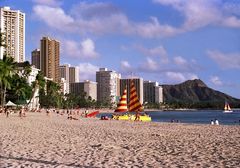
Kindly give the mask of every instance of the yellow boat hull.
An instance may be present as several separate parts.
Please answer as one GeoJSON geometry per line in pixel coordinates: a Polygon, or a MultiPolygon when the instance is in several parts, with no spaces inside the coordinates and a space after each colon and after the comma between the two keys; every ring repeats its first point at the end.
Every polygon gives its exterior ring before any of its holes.
{"type": "MultiPolygon", "coordinates": [[[[113,115],[113,119],[118,120],[125,120],[132,121],[136,121],[136,115],[132,115],[126,114],[124,115],[113,115]]],[[[140,115],[139,120],[137,121],[150,122],[151,121],[151,117],[148,115],[140,115]]]]}

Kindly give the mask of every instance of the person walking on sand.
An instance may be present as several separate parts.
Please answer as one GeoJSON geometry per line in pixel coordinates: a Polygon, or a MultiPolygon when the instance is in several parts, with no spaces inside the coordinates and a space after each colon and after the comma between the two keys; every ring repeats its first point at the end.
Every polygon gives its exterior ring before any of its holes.
{"type": "Polygon", "coordinates": [[[136,115],[135,121],[140,121],[140,117],[139,110],[137,110],[136,115]]]}
{"type": "Polygon", "coordinates": [[[85,116],[86,118],[89,112],[87,108],[85,111],[85,116]]]}
{"type": "Polygon", "coordinates": [[[214,125],[214,122],[215,121],[211,120],[211,125],[214,125]]]}
{"type": "Polygon", "coordinates": [[[219,122],[216,118],[215,121],[215,125],[219,125],[219,122]]]}
{"type": "Polygon", "coordinates": [[[7,117],[8,119],[9,115],[10,112],[8,108],[5,108],[6,117],[7,117]]]}
{"type": "Polygon", "coordinates": [[[23,108],[25,107],[22,107],[19,112],[19,117],[22,118],[23,112],[23,108]]]}
{"type": "Polygon", "coordinates": [[[46,111],[48,117],[50,113],[50,110],[48,109],[46,111]]]}

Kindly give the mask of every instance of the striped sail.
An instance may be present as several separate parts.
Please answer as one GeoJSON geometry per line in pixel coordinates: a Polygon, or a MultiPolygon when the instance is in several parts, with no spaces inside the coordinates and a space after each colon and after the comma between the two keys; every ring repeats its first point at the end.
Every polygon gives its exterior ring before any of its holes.
{"type": "Polygon", "coordinates": [[[116,112],[127,112],[128,111],[127,104],[127,90],[125,89],[121,98],[119,102],[115,111],[116,112]]]}
{"type": "Polygon", "coordinates": [[[129,112],[132,112],[143,111],[143,106],[141,104],[137,95],[137,93],[136,89],[132,80],[131,79],[130,94],[129,108],[129,112]]]}

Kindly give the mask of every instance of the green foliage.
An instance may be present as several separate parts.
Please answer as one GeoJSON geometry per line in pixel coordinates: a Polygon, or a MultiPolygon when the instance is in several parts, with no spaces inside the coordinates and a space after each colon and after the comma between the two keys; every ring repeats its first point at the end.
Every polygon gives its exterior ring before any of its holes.
{"type": "Polygon", "coordinates": [[[60,92],[60,86],[56,83],[52,81],[47,81],[46,86],[46,88],[44,87],[45,85],[42,79],[43,79],[41,75],[42,74],[38,75],[37,79],[39,83],[40,89],[40,96],[39,94],[40,99],[39,100],[42,107],[48,107],[46,108],[53,107],[61,108],[61,104],[62,100],[61,100],[63,97],[60,92]]]}
{"type": "Polygon", "coordinates": [[[1,100],[1,105],[3,106],[5,103],[5,101],[7,89],[11,89],[11,85],[10,81],[15,72],[15,64],[16,66],[15,62],[14,62],[12,57],[10,57],[4,56],[2,60],[0,60],[0,84],[1,100]]]}
{"type": "MultiPolygon", "coordinates": [[[[18,73],[17,65],[13,58],[6,55],[5,54],[2,60],[0,60],[0,95],[1,103],[2,107],[4,105],[6,101],[5,100],[6,98],[16,102],[21,100],[25,101],[30,98],[32,88],[27,84],[27,78],[31,72],[31,68],[29,62],[24,62],[24,69],[22,70],[22,74],[20,77],[18,73]]],[[[0,33],[0,46],[2,47],[6,47],[5,44],[4,37],[3,33],[0,33]]]]}
{"type": "Polygon", "coordinates": [[[8,90],[8,97],[6,98],[11,99],[11,100],[17,102],[15,101],[21,102],[21,100],[26,100],[30,99],[31,94],[32,90],[31,86],[28,85],[30,84],[28,84],[26,79],[22,77],[21,77],[17,74],[15,74],[10,80],[10,82],[12,86],[12,88],[8,90]]]}

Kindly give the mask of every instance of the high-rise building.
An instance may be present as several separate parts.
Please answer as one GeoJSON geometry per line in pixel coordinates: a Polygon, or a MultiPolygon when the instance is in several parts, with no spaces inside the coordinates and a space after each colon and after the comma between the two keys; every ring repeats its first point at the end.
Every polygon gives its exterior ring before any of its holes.
{"type": "Polygon", "coordinates": [[[65,65],[60,65],[59,69],[60,75],[61,83],[64,83],[64,94],[67,93],[69,93],[69,66],[71,65],[67,64],[63,64],[65,65]]]}
{"type": "Polygon", "coordinates": [[[124,89],[127,89],[127,102],[129,102],[130,94],[130,92],[131,80],[133,81],[134,85],[136,88],[137,94],[140,102],[143,104],[143,79],[141,78],[132,78],[134,79],[120,79],[120,94],[122,95],[124,91],[124,89]]]}
{"type": "Polygon", "coordinates": [[[78,67],[69,67],[69,83],[74,83],[79,82],[79,71],[78,67]]]}
{"type": "Polygon", "coordinates": [[[85,91],[86,95],[86,98],[90,97],[89,96],[93,99],[91,100],[97,100],[97,83],[92,81],[87,80],[83,82],[71,83],[70,84],[70,93],[77,94],[75,95],[83,94],[85,91]]]}
{"type": "Polygon", "coordinates": [[[69,66],[71,65],[67,64],[63,64],[65,65],[60,65],[59,69],[60,73],[60,78],[64,78],[66,81],[67,82],[69,83],[69,66]]]}
{"type": "Polygon", "coordinates": [[[114,71],[108,71],[107,68],[100,68],[99,71],[96,72],[97,92],[97,100],[101,102],[116,102],[118,99],[120,95],[120,82],[121,74],[118,73],[114,71]]]}
{"type": "Polygon", "coordinates": [[[144,81],[143,87],[144,93],[144,102],[153,103],[162,103],[163,101],[163,95],[162,88],[163,87],[159,86],[158,82],[144,81]]]}
{"type": "Polygon", "coordinates": [[[36,49],[32,51],[31,54],[32,65],[36,66],[35,67],[35,68],[40,69],[40,49],[36,49]]]}
{"type": "Polygon", "coordinates": [[[25,13],[23,13],[18,10],[11,10],[10,7],[1,7],[0,10],[0,25],[1,33],[4,33],[5,42],[6,46],[5,48],[3,47],[0,48],[0,59],[2,59],[4,54],[7,54],[7,56],[13,57],[15,62],[24,62],[25,60],[25,13]]]}
{"type": "Polygon", "coordinates": [[[41,48],[40,52],[41,58],[40,57],[41,61],[40,67],[41,65],[41,70],[46,77],[48,78],[52,78],[54,82],[60,82],[59,73],[60,52],[60,45],[59,41],[52,39],[51,39],[48,37],[43,37],[41,40],[41,48]]]}
{"type": "Polygon", "coordinates": [[[163,87],[161,86],[156,86],[155,89],[155,102],[158,103],[163,103],[164,102],[163,95],[163,87]]]}

